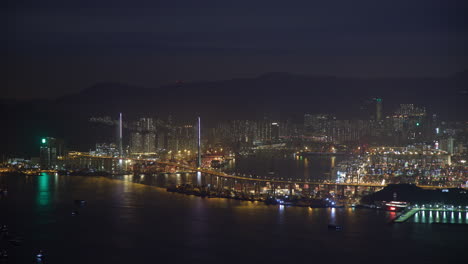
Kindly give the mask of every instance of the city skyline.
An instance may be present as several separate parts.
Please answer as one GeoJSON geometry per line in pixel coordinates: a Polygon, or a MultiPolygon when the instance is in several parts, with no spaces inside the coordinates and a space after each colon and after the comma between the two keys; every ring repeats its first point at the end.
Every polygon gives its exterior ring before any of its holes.
{"type": "MultiPolygon", "coordinates": [[[[392,146],[399,146],[415,142],[424,142],[437,145],[439,140],[447,140],[463,129],[465,122],[448,122],[437,115],[426,111],[425,107],[412,104],[401,104],[394,111],[381,112],[385,101],[381,98],[373,98],[371,105],[366,105],[365,111],[367,115],[361,118],[344,119],[329,113],[304,113],[301,121],[264,116],[260,118],[240,119],[222,119],[210,124],[202,124],[207,132],[201,137],[212,145],[223,145],[231,148],[238,143],[250,147],[259,145],[285,142],[294,139],[335,144],[351,143],[360,145],[365,144],[386,144],[392,146]]],[[[125,153],[155,153],[165,150],[179,151],[184,149],[194,151],[197,127],[194,120],[188,122],[170,115],[166,117],[149,114],[121,119],[122,112],[118,118],[91,116],[87,122],[93,129],[94,137],[84,137],[80,134],[81,142],[86,142],[86,146],[94,146],[107,149],[116,147],[121,149],[115,153],[122,153],[122,146],[125,146],[125,153]],[[122,140],[122,130],[125,134],[122,140]]],[[[87,149],[77,144],[77,138],[71,138],[67,135],[60,137],[72,145],[74,150],[82,151],[87,149]]],[[[45,134],[35,135],[34,138],[52,136],[56,137],[56,133],[45,132],[45,134]]],[[[30,150],[35,144],[30,146],[28,155],[34,155],[35,151],[30,150]]],[[[457,144],[463,144],[463,136],[457,140],[457,144]]],[[[463,147],[459,150],[463,153],[463,147]]]]}
{"type": "Polygon", "coordinates": [[[5,0],[0,11],[4,33],[0,35],[0,76],[2,89],[0,95],[0,263],[218,263],[460,263],[466,256],[468,217],[468,0],[338,0],[318,1],[250,0],[246,1],[194,0],[5,0]]]}

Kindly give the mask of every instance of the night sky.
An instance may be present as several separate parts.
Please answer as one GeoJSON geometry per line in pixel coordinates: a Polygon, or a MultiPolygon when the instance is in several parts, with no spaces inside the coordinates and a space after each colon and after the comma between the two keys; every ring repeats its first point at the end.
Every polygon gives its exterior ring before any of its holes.
{"type": "Polygon", "coordinates": [[[78,0],[74,1],[52,0],[15,0],[2,2],[1,16],[6,26],[1,42],[3,57],[0,61],[3,87],[0,98],[30,99],[35,98],[54,98],[79,91],[99,82],[111,81],[153,87],[178,81],[215,80],[255,76],[272,71],[358,77],[401,76],[445,76],[467,69],[468,27],[466,21],[467,1],[428,0],[360,1],[341,0],[323,1],[218,1],[162,1],[78,0]]]}

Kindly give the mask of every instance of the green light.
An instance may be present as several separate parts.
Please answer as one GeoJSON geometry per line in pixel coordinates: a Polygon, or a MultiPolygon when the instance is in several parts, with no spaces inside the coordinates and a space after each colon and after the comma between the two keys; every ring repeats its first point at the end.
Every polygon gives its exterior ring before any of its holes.
{"type": "Polygon", "coordinates": [[[46,142],[46,138],[42,138],[42,144],[45,144],[46,142]]]}
{"type": "Polygon", "coordinates": [[[51,195],[49,183],[50,176],[46,173],[41,173],[41,174],[38,180],[38,190],[36,200],[37,204],[42,207],[49,206],[51,201],[51,195]]]}
{"type": "Polygon", "coordinates": [[[381,98],[377,98],[376,100],[377,102],[381,102],[383,100],[381,98]]]}
{"type": "Polygon", "coordinates": [[[420,126],[420,123],[418,122],[417,121],[416,126],[420,126]]]}

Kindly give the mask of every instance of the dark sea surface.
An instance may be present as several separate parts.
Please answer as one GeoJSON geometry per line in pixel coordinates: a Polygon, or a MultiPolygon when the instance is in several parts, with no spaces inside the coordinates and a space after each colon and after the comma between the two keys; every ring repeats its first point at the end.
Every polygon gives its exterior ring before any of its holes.
{"type": "Polygon", "coordinates": [[[268,206],[258,202],[249,202],[215,198],[211,199],[166,192],[163,188],[133,182],[135,178],[123,177],[119,180],[102,177],[60,176],[45,174],[41,176],[0,176],[0,187],[8,187],[8,194],[0,197],[0,224],[8,224],[10,233],[23,239],[21,246],[14,246],[2,239],[0,248],[7,248],[9,255],[8,263],[35,263],[34,255],[41,248],[46,254],[45,263],[279,263],[464,263],[468,256],[468,224],[437,225],[412,221],[400,224],[389,224],[395,213],[365,209],[313,209],[300,207],[268,206]],[[344,230],[338,232],[327,228],[330,223],[342,225],[344,230]],[[87,200],[87,205],[81,208],[73,202],[77,199],[87,200]],[[80,213],[76,216],[70,214],[75,210],[80,213]]]}

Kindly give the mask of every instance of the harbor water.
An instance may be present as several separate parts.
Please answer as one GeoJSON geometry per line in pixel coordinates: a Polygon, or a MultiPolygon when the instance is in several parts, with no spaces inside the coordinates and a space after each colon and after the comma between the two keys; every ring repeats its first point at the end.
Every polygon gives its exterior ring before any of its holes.
{"type": "Polygon", "coordinates": [[[291,207],[217,198],[203,198],[172,193],[156,186],[138,183],[129,178],[115,179],[103,177],[63,176],[44,174],[40,176],[0,176],[0,185],[9,191],[0,198],[0,224],[7,224],[10,234],[21,241],[20,245],[13,245],[2,238],[0,248],[8,250],[8,263],[34,263],[34,257],[38,250],[44,250],[45,263],[198,263],[291,263],[301,261],[311,261],[375,263],[447,263],[451,261],[466,259],[468,225],[437,225],[412,221],[400,224],[389,224],[395,213],[368,209],[291,207]],[[335,224],[344,227],[341,231],[329,230],[328,224],[335,224]],[[86,205],[82,206],[75,203],[77,199],[86,200],[86,205]]]}

